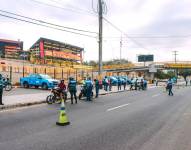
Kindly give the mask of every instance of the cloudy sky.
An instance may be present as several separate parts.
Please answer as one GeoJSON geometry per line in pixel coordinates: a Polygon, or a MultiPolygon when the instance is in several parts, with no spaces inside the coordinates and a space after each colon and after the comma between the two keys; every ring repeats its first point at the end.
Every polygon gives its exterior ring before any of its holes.
{"type": "MultiPolygon", "coordinates": [[[[172,61],[174,58],[172,51],[178,50],[177,59],[181,61],[187,61],[191,60],[191,8],[191,0],[105,0],[107,8],[103,17],[111,23],[104,20],[103,23],[103,60],[115,59],[120,57],[120,41],[122,38],[122,58],[128,59],[131,61],[136,62],[138,54],[154,54],[155,58],[155,61],[172,61]],[[119,30],[113,27],[116,26],[119,30]]],[[[85,60],[98,60],[98,39],[74,34],[23,22],[2,16],[3,15],[20,18],[20,17],[2,12],[2,10],[44,21],[68,27],[96,32],[98,32],[98,18],[96,13],[97,7],[97,0],[16,0],[0,0],[0,38],[5,39],[17,40],[19,39],[24,41],[24,49],[27,50],[39,37],[43,37],[56,40],[85,48],[85,55],[84,53],[85,60]]],[[[84,33],[92,36],[96,36],[98,34],[84,33]]]]}

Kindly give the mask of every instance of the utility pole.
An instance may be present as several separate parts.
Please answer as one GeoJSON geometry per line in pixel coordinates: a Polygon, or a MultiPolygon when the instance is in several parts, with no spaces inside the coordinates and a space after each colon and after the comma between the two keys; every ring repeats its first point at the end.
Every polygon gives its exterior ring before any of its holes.
{"type": "Polygon", "coordinates": [[[122,37],[121,35],[120,44],[120,62],[122,58],[122,37]]]}
{"type": "Polygon", "coordinates": [[[179,51],[173,51],[173,55],[176,57],[174,59],[176,65],[177,59],[177,54],[178,56],[177,52],[179,51]]]}
{"type": "Polygon", "coordinates": [[[102,73],[102,33],[103,35],[102,31],[103,23],[102,25],[103,15],[102,0],[98,0],[98,4],[99,12],[98,10],[99,16],[98,14],[99,18],[98,16],[99,22],[99,75],[103,74],[102,73]]]}
{"type": "MultiPolygon", "coordinates": [[[[176,65],[177,61],[177,54],[178,56],[177,52],[179,51],[173,51],[174,59],[176,65]]],[[[176,69],[174,71],[176,77],[178,73],[178,70],[176,69]]]]}

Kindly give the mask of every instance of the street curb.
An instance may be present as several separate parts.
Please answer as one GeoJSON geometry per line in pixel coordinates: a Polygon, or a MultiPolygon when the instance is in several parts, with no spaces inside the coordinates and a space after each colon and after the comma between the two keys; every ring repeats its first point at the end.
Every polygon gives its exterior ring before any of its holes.
{"type": "Polygon", "coordinates": [[[2,106],[0,106],[0,112],[4,110],[12,109],[20,107],[24,107],[29,106],[42,104],[47,102],[44,100],[42,101],[31,102],[25,103],[21,103],[13,104],[2,106]]]}
{"type": "MultiPolygon", "coordinates": [[[[41,101],[31,102],[24,103],[20,103],[7,105],[3,106],[5,105],[1,106],[0,107],[0,112],[4,110],[12,109],[20,107],[24,107],[29,106],[42,104],[47,102],[44,100],[41,101]]],[[[101,95],[106,95],[116,93],[118,93],[128,91],[130,90],[125,90],[123,91],[118,91],[105,93],[98,94],[101,95]]],[[[66,99],[69,100],[69,99],[70,98],[66,99]]]]}
{"type": "MultiPolygon", "coordinates": [[[[20,107],[24,107],[29,106],[37,105],[41,104],[46,103],[46,100],[42,100],[40,101],[33,102],[21,103],[13,104],[0,106],[0,112],[4,110],[12,109],[20,107]]],[[[112,94],[125,92],[130,91],[132,90],[122,90],[120,91],[109,92],[98,94],[101,95],[107,95],[112,94]]],[[[71,98],[66,99],[68,100],[71,98]]],[[[93,99],[95,99],[94,97],[93,99]]]]}

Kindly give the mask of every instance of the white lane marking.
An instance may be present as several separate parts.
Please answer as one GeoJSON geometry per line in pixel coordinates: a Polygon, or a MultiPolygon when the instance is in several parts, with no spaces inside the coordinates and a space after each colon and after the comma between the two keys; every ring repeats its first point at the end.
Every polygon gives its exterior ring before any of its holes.
{"type": "Polygon", "coordinates": [[[111,108],[107,109],[107,111],[111,111],[116,109],[124,107],[129,105],[131,103],[126,103],[128,104],[125,104],[111,108]]]}
{"type": "Polygon", "coordinates": [[[152,95],[152,97],[156,97],[160,95],[161,94],[154,94],[156,95],[152,95]]]}

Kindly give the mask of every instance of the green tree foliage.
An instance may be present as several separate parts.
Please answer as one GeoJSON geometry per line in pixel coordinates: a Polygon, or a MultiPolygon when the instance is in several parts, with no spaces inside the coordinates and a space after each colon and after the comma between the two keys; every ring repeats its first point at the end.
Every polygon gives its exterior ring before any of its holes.
{"type": "MultiPolygon", "coordinates": [[[[122,60],[118,59],[112,59],[114,60],[103,61],[103,65],[114,65],[121,64],[125,64],[132,63],[126,59],[120,59],[122,60]]],[[[98,62],[93,60],[92,60],[88,62],[86,60],[83,64],[85,65],[96,66],[98,65],[98,62]]]]}
{"type": "Polygon", "coordinates": [[[169,71],[166,73],[160,70],[158,70],[156,74],[155,72],[155,77],[159,79],[168,79],[174,77],[175,75],[173,71],[169,71]]]}
{"type": "Polygon", "coordinates": [[[186,81],[186,77],[191,75],[191,69],[183,69],[179,70],[179,75],[182,76],[186,81]]]}

